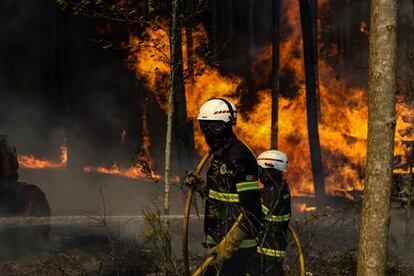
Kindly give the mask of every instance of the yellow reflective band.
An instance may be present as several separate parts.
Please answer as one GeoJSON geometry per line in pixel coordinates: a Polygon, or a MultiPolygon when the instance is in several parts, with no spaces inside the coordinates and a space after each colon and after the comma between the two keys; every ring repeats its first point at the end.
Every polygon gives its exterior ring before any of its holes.
{"type": "Polygon", "coordinates": [[[259,181],[252,181],[250,182],[241,182],[236,184],[237,192],[252,190],[256,190],[259,189],[258,182],[259,181]]]}
{"type": "Polygon", "coordinates": [[[262,203],[262,211],[265,215],[269,213],[270,210],[264,205],[262,203]]]}
{"type": "Polygon", "coordinates": [[[240,245],[239,247],[242,248],[249,248],[257,246],[257,242],[256,239],[249,239],[247,240],[243,240],[240,245]]]}
{"type": "MultiPolygon", "coordinates": [[[[247,239],[242,241],[239,247],[242,248],[249,248],[257,246],[257,242],[256,239],[247,239]]],[[[211,235],[206,235],[206,240],[207,244],[214,245],[218,244],[217,243],[213,238],[211,235]]]]}
{"type": "Polygon", "coordinates": [[[290,217],[290,213],[282,215],[277,216],[271,215],[269,214],[270,210],[266,206],[262,204],[262,213],[266,215],[264,218],[265,220],[273,222],[278,222],[289,221],[290,217]]]}
{"type": "Polygon", "coordinates": [[[289,221],[290,217],[290,214],[286,214],[284,215],[277,216],[271,215],[267,215],[263,218],[266,220],[272,222],[280,222],[289,221]]]}
{"type": "Polygon", "coordinates": [[[220,201],[229,202],[239,202],[239,198],[238,194],[228,193],[224,193],[218,192],[214,190],[210,189],[209,192],[209,198],[215,199],[220,201]]]}
{"type": "Polygon", "coordinates": [[[258,245],[257,250],[257,252],[263,255],[265,255],[275,257],[285,257],[286,255],[286,251],[276,250],[265,248],[259,247],[258,245]]]}

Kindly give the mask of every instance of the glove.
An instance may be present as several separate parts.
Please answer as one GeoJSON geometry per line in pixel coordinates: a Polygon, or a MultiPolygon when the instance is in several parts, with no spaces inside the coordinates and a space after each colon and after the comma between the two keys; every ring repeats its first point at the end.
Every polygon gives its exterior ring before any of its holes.
{"type": "Polygon", "coordinates": [[[193,171],[189,171],[191,172],[188,172],[184,180],[184,184],[189,187],[194,189],[201,194],[204,195],[206,191],[206,183],[202,177],[197,173],[193,171]]]}
{"type": "Polygon", "coordinates": [[[223,261],[231,259],[234,252],[238,250],[241,243],[247,236],[247,235],[243,230],[238,227],[236,227],[230,231],[220,243],[211,249],[207,254],[211,256],[215,256],[214,261],[210,264],[215,265],[220,265],[223,261]]]}

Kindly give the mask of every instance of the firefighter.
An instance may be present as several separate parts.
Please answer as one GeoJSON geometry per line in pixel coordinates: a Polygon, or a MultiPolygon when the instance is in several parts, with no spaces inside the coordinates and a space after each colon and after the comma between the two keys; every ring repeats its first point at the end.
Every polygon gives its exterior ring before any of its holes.
{"type": "Polygon", "coordinates": [[[192,172],[188,174],[185,180],[186,185],[194,187],[206,200],[205,211],[204,229],[206,237],[206,244],[209,249],[209,255],[215,256],[214,262],[207,269],[205,275],[245,275],[252,272],[257,243],[258,228],[260,224],[261,215],[260,194],[258,188],[258,171],[257,162],[251,150],[235,136],[232,126],[236,124],[237,116],[236,109],[233,103],[225,99],[214,98],[207,101],[199,110],[198,118],[201,130],[209,147],[214,151],[212,161],[207,173],[206,181],[199,175],[192,172]],[[236,228],[231,229],[241,212],[244,217],[236,228]],[[227,240],[222,239],[227,235],[227,240]]]}
{"type": "Polygon", "coordinates": [[[258,242],[256,259],[260,266],[260,275],[284,275],[283,266],[283,260],[286,255],[287,239],[287,235],[291,211],[291,199],[289,187],[283,175],[287,172],[288,166],[288,159],[285,153],[275,150],[270,150],[264,152],[258,156],[260,191],[262,203],[263,218],[258,242]]]}

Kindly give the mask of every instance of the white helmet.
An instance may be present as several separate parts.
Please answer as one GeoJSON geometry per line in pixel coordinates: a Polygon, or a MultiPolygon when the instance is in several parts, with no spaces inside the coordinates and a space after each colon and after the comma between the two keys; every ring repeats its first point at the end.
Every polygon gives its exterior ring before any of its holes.
{"type": "Polygon", "coordinates": [[[235,125],[237,120],[237,113],[236,108],[234,104],[228,100],[221,98],[212,98],[203,104],[200,109],[198,115],[198,120],[217,120],[222,121],[226,123],[230,122],[230,124],[235,125]]]}
{"type": "Polygon", "coordinates": [[[269,150],[262,153],[257,157],[258,165],[262,168],[274,168],[278,170],[283,172],[287,171],[288,167],[288,159],[285,153],[282,152],[277,150],[269,150]]]}

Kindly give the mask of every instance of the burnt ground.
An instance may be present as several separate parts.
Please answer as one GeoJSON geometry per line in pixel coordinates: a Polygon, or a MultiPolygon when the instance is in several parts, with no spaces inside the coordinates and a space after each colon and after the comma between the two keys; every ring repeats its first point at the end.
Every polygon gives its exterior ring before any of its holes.
{"type": "MultiPolygon", "coordinates": [[[[73,179],[69,177],[60,177],[59,173],[51,172],[52,176],[40,186],[48,194],[53,216],[49,219],[14,218],[10,219],[0,219],[0,275],[155,275],[167,270],[175,274],[181,274],[180,269],[182,264],[181,257],[182,192],[178,189],[173,190],[173,204],[172,213],[178,214],[169,218],[172,239],[173,254],[166,253],[163,241],[163,229],[153,223],[146,222],[144,213],[149,212],[155,222],[159,222],[157,212],[161,206],[159,203],[160,185],[149,182],[143,183],[117,177],[88,176],[84,179],[73,179]],[[102,200],[96,190],[100,185],[104,187],[105,211],[108,216],[103,216],[102,200]],[[50,231],[47,238],[37,234],[46,228],[50,231]],[[61,202],[58,197],[68,195],[61,202]],[[94,184],[85,184],[83,181],[94,184]]],[[[360,204],[341,200],[332,200],[324,213],[293,213],[292,224],[299,233],[304,249],[307,275],[355,275],[360,204]]],[[[389,257],[387,275],[414,275],[414,237],[405,235],[405,211],[394,203],[390,228],[389,257]]],[[[201,243],[203,239],[202,217],[197,217],[194,211],[190,224],[190,234],[189,241],[192,267],[195,268],[203,259],[205,251],[201,243]]],[[[294,246],[290,244],[285,265],[289,275],[298,275],[297,254],[294,246]]],[[[29,182],[38,182],[45,177],[45,173],[36,172],[37,176],[31,176],[29,182]]],[[[198,204],[200,214],[203,206],[198,204]]]]}

